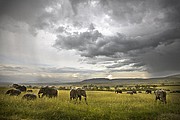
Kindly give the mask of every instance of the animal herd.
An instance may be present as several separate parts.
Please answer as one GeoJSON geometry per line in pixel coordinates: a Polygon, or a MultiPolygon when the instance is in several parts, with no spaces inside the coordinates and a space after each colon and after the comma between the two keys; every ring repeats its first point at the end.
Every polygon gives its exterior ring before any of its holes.
{"type": "MultiPolygon", "coordinates": [[[[58,95],[58,90],[55,89],[47,86],[45,87],[40,88],[40,89],[38,93],[38,97],[41,98],[45,96],[50,98],[55,97],[59,96],[58,95]]],[[[87,105],[87,98],[86,91],[83,89],[79,88],[75,89],[76,88],[70,90],[70,100],[75,99],[76,99],[77,102],[78,98],[80,102],[81,100],[81,96],[83,96],[85,100],[85,101],[87,105]]],[[[11,89],[6,92],[7,95],[13,96],[17,96],[21,94],[21,92],[33,92],[33,90],[26,90],[28,89],[24,86],[19,85],[17,84],[13,84],[12,86],[16,89],[11,89]]],[[[34,100],[38,98],[37,97],[35,94],[26,93],[28,94],[23,95],[22,99],[30,100],[34,100]]]]}
{"type": "MultiPolygon", "coordinates": [[[[22,99],[30,100],[34,100],[38,98],[37,97],[35,94],[29,93],[34,91],[32,90],[26,90],[28,89],[24,86],[19,85],[17,84],[13,84],[13,87],[16,89],[11,89],[6,92],[6,94],[7,94],[11,96],[17,96],[21,94],[21,92],[29,92],[24,95],[23,95],[22,99]]],[[[76,88],[74,88],[70,90],[70,101],[74,99],[77,101],[77,100],[81,101],[83,95],[86,104],[88,104],[87,101],[87,95],[85,90],[80,88],[74,89],[76,88]]],[[[55,97],[59,96],[58,95],[58,90],[55,89],[47,86],[45,87],[40,88],[40,89],[38,93],[38,97],[41,98],[45,96],[50,98],[55,97]]],[[[154,91],[155,96],[155,100],[159,100],[166,104],[167,103],[166,100],[166,92],[167,91],[159,89],[161,90],[158,90],[154,91]]],[[[132,94],[137,94],[137,92],[134,90],[130,91],[127,91],[127,95],[128,94],[134,95],[132,94]]],[[[116,88],[115,93],[119,94],[117,93],[122,93],[122,90],[117,89],[116,88]]],[[[150,90],[146,90],[145,93],[148,94],[152,94],[152,91],[150,90]]],[[[138,92],[138,93],[142,93],[143,92],[138,92]]]]}
{"type": "MultiPolygon", "coordinates": [[[[159,90],[154,91],[155,96],[155,100],[159,100],[166,104],[167,103],[166,100],[166,91],[164,90],[159,89],[159,90]]],[[[137,92],[134,90],[130,91],[125,92],[128,94],[134,95],[132,94],[137,94],[137,92]]],[[[118,93],[116,94],[121,93],[122,93],[122,90],[117,89],[116,91],[115,89],[115,93],[118,93]]],[[[146,90],[145,93],[148,94],[152,94],[152,90],[146,90]]],[[[138,93],[142,93],[141,91],[138,91],[138,93]]]]}
{"type": "MultiPolygon", "coordinates": [[[[23,96],[22,99],[33,100],[37,98],[38,97],[34,94],[31,94],[29,93],[34,91],[32,90],[26,90],[28,89],[24,86],[18,85],[19,84],[14,84],[11,86],[15,88],[16,89],[11,89],[6,92],[6,94],[10,95],[11,96],[17,96],[21,94],[21,92],[29,92],[23,96]]],[[[53,97],[57,97],[58,93],[59,92],[55,89],[51,88],[47,86],[45,87],[40,88],[39,92],[38,93],[39,98],[44,96],[51,97],[49,98],[53,97]]]]}

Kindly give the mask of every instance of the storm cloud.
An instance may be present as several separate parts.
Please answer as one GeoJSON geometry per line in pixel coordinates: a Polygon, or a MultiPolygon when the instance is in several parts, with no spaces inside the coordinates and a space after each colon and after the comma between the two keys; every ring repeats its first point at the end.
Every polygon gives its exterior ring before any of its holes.
{"type": "MultiPolygon", "coordinates": [[[[112,35],[107,35],[100,32],[96,26],[90,31],[87,26],[86,31],[68,35],[64,36],[59,35],[54,45],[58,49],[76,50],[82,57],[92,58],[103,57],[108,57],[115,58],[120,60],[124,58],[129,59],[129,62],[111,63],[113,64],[105,66],[107,69],[111,68],[119,68],[123,71],[122,67],[127,65],[133,67],[128,71],[135,70],[146,70],[152,73],[167,71],[178,72],[180,69],[180,63],[178,62],[180,59],[179,52],[180,46],[179,42],[180,38],[180,25],[179,20],[180,16],[176,13],[180,13],[178,8],[180,5],[179,1],[173,1],[169,5],[169,1],[162,0],[162,1],[113,1],[109,1],[103,0],[99,2],[97,1],[93,4],[97,4],[103,6],[103,12],[107,14],[115,23],[124,26],[139,26],[141,30],[145,29],[149,27],[152,30],[148,31],[145,31],[142,35],[141,31],[139,35],[127,35],[124,33],[120,33],[118,32],[112,35]],[[151,23],[155,27],[151,28],[151,23]],[[160,26],[160,29],[156,28],[160,26]]],[[[78,1],[73,4],[79,4],[83,2],[78,1]]],[[[78,8],[76,8],[76,12],[78,15],[77,10],[78,8]]],[[[98,65],[101,62],[97,62],[98,65]]]]}
{"type": "MultiPolygon", "coordinates": [[[[68,73],[77,76],[77,74],[96,73],[101,73],[104,71],[105,74],[123,72],[147,72],[153,76],[172,74],[180,72],[180,22],[180,1],[176,0],[110,0],[30,0],[0,0],[0,59],[2,64],[45,64],[47,68],[38,67],[37,71],[50,74],[55,73],[59,73],[64,74],[68,73]],[[50,66],[58,66],[56,67],[48,67],[50,66]]],[[[15,67],[1,66],[2,71],[20,71],[23,73],[22,69],[17,69],[15,67]]],[[[24,70],[34,72],[29,69],[23,69],[24,70]]]]}

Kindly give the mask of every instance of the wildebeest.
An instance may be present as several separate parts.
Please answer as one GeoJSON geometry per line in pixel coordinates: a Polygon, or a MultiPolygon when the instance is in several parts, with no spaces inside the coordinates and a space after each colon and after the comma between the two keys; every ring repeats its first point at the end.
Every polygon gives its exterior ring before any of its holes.
{"type": "Polygon", "coordinates": [[[122,90],[117,89],[116,91],[115,89],[115,93],[118,93],[116,94],[121,93],[122,93],[122,90]]]}
{"type": "Polygon", "coordinates": [[[142,93],[142,91],[138,91],[138,93],[142,93]]]}
{"type": "Polygon", "coordinates": [[[77,102],[78,97],[81,102],[81,96],[83,96],[85,100],[85,101],[87,105],[87,98],[86,91],[84,89],[79,88],[75,89],[71,89],[70,92],[70,100],[75,99],[76,99],[77,102]]]}
{"type": "Polygon", "coordinates": [[[24,86],[19,85],[17,84],[13,84],[13,87],[21,91],[26,91],[27,88],[24,86]]]}
{"type": "Polygon", "coordinates": [[[33,92],[33,90],[27,90],[27,92],[33,92]]]}
{"type": "Polygon", "coordinates": [[[59,92],[55,89],[51,88],[47,86],[48,87],[43,87],[39,90],[38,95],[40,99],[40,94],[42,94],[42,97],[45,96],[52,98],[53,97],[57,97],[58,93],[59,92]]]}
{"type": "Polygon", "coordinates": [[[34,100],[38,97],[36,95],[32,94],[25,94],[22,98],[23,99],[30,100],[34,100]]]}
{"type": "Polygon", "coordinates": [[[170,93],[180,93],[180,90],[173,90],[175,91],[171,91],[170,93]]]}
{"type": "Polygon", "coordinates": [[[158,99],[164,103],[166,104],[166,91],[162,90],[157,90],[155,91],[156,101],[158,99]]]}
{"type": "Polygon", "coordinates": [[[129,94],[133,95],[133,91],[127,91],[127,94],[129,94]]]}
{"type": "Polygon", "coordinates": [[[21,94],[21,91],[13,89],[11,89],[7,91],[6,94],[8,94],[12,96],[15,95],[13,96],[17,96],[21,94]]]}
{"type": "Polygon", "coordinates": [[[146,90],[147,95],[148,94],[151,94],[153,92],[150,90],[146,90]]]}

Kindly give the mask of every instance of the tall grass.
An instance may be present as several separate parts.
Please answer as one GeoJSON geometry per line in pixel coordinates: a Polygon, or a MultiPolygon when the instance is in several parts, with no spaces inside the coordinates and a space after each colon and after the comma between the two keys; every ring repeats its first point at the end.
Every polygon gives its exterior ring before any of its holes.
{"type": "MultiPolygon", "coordinates": [[[[167,104],[165,105],[158,101],[156,103],[154,94],[148,94],[142,93],[131,95],[125,93],[121,94],[115,94],[114,92],[96,91],[87,91],[88,99],[88,105],[85,104],[84,99],[80,103],[75,101],[69,101],[69,91],[59,91],[59,94],[57,98],[49,98],[45,97],[43,98],[39,98],[33,101],[29,101],[21,99],[24,93],[19,96],[9,96],[4,94],[7,89],[2,89],[1,87],[0,94],[0,120],[7,119],[25,119],[29,120],[33,119],[48,120],[102,120],[155,120],[159,119],[160,120],[170,120],[168,119],[179,120],[180,118],[180,94],[167,94],[167,104]]],[[[38,90],[36,89],[33,93],[37,94],[38,90]]]]}

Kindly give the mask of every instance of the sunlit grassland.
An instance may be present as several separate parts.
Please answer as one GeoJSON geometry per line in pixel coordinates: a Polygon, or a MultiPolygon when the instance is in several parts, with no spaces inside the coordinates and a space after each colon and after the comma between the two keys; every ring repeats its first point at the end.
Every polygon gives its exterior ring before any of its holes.
{"type": "MultiPolygon", "coordinates": [[[[156,119],[163,120],[170,120],[168,119],[176,120],[180,119],[180,94],[176,93],[170,94],[169,92],[167,95],[167,104],[165,105],[158,101],[156,103],[154,94],[148,94],[142,93],[131,95],[125,93],[121,94],[115,94],[114,92],[102,91],[87,91],[88,99],[88,106],[85,103],[83,99],[81,103],[74,101],[69,102],[69,91],[60,90],[57,98],[49,98],[45,97],[43,98],[39,98],[33,101],[22,100],[23,93],[19,96],[9,96],[4,94],[7,88],[0,88],[0,120],[7,119],[24,119],[31,120],[29,119],[58,120],[94,120],[92,119],[99,120],[158,120],[156,119]]],[[[38,91],[37,89],[32,92],[36,95],[38,91]]]]}

